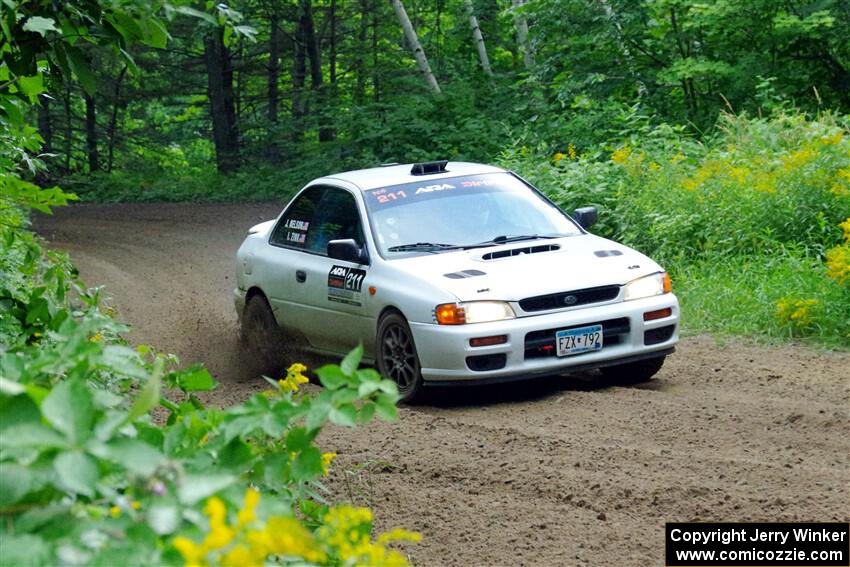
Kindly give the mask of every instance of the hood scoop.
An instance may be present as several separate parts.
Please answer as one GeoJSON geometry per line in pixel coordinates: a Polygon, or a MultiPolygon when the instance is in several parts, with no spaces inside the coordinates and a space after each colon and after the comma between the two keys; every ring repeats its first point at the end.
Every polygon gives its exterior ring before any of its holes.
{"type": "Polygon", "coordinates": [[[556,244],[545,244],[543,245],[529,246],[496,251],[487,253],[482,256],[482,260],[493,260],[515,256],[537,253],[556,251],[560,249],[560,245],[556,244]]]}

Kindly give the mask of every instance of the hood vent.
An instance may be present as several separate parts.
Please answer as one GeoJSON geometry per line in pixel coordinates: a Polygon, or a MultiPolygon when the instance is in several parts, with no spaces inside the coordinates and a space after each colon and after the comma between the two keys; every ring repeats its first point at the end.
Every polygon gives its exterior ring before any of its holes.
{"type": "Polygon", "coordinates": [[[520,255],[555,251],[560,249],[560,245],[554,244],[546,244],[544,245],[540,245],[509,249],[496,251],[484,254],[482,257],[483,260],[492,260],[520,255]]]}
{"type": "Polygon", "coordinates": [[[470,269],[457,272],[444,274],[444,277],[451,279],[462,279],[471,277],[487,275],[482,271],[474,269],[470,269]]]}
{"type": "Polygon", "coordinates": [[[597,257],[620,256],[624,254],[620,251],[616,250],[599,250],[594,252],[597,257]]]}

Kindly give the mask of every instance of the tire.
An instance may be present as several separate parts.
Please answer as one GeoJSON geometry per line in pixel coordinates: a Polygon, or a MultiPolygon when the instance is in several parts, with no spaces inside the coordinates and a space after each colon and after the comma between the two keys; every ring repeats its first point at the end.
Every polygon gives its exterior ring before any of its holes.
{"type": "Polygon", "coordinates": [[[246,362],[248,371],[255,376],[264,375],[271,377],[278,377],[283,367],[284,336],[265,297],[261,295],[254,295],[248,301],[244,309],[241,321],[240,339],[246,356],[246,362]]]}
{"type": "Polygon", "coordinates": [[[409,327],[404,317],[397,313],[389,313],[381,319],[378,327],[376,356],[378,369],[382,376],[392,379],[397,384],[400,396],[400,402],[409,404],[422,397],[423,383],[420,365],[413,337],[409,327]]]}
{"type": "Polygon", "coordinates": [[[660,370],[664,363],[666,356],[661,356],[653,358],[641,360],[635,362],[599,368],[602,374],[605,378],[624,384],[636,384],[648,381],[654,377],[660,370]]]}

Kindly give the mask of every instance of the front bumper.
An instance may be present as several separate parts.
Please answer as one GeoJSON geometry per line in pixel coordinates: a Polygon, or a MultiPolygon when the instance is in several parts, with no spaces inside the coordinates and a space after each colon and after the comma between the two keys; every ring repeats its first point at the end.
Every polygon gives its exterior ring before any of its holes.
{"type": "Polygon", "coordinates": [[[524,317],[498,322],[453,326],[419,323],[410,323],[420,361],[423,380],[432,385],[449,382],[496,382],[528,376],[593,368],[669,354],[678,340],[679,306],[674,294],[666,294],[644,299],[524,317]],[[556,329],[604,323],[602,350],[558,358],[544,343],[550,335],[553,342],[556,329]],[[507,334],[507,343],[471,348],[469,339],[507,334]],[[673,311],[670,316],[646,322],[642,319],[644,313],[669,308],[673,311]]]}

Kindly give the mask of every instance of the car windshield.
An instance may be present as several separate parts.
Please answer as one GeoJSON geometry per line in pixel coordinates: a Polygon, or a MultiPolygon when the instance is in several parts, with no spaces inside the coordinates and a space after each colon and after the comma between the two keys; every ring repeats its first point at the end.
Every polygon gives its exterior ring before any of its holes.
{"type": "Polygon", "coordinates": [[[366,201],[376,242],[383,256],[391,258],[469,248],[492,246],[509,242],[576,235],[582,232],[568,217],[515,176],[505,172],[436,179],[425,179],[416,182],[365,191],[366,201]]]}

